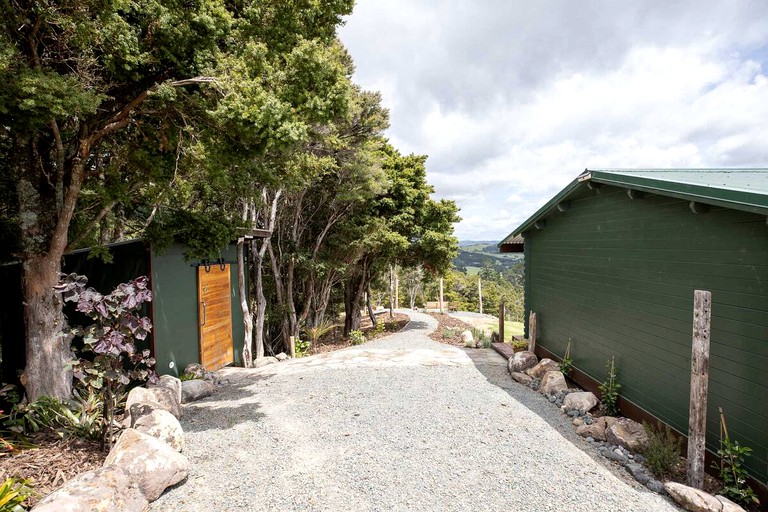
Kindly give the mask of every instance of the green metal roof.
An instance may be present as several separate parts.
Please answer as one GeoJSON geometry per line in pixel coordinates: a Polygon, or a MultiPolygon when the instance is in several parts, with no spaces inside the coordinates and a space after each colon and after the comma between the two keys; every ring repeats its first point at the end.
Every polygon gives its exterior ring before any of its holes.
{"type": "Polygon", "coordinates": [[[768,169],[587,169],[579,176],[498,244],[502,246],[540,222],[572,193],[586,182],[611,185],[648,193],[667,196],[764,215],[768,215],[768,169]]]}

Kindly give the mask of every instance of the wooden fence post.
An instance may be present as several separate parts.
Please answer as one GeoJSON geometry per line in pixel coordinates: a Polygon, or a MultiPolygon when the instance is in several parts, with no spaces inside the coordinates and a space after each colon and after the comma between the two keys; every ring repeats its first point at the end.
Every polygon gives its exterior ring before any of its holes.
{"type": "Polygon", "coordinates": [[[479,307],[479,314],[483,315],[483,307],[482,286],[482,281],[480,277],[478,277],[478,287],[479,307]]]}
{"type": "Polygon", "coordinates": [[[696,290],[694,294],[693,333],[691,365],[691,376],[689,416],[687,484],[691,487],[702,489],[703,481],[705,454],[706,423],[709,361],[711,306],[711,295],[709,291],[696,290]]]}
{"type": "Polygon", "coordinates": [[[290,350],[290,354],[291,358],[295,358],[296,357],[295,348],[295,337],[290,335],[289,340],[290,350]]]}
{"type": "Polygon", "coordinates": [[[439,286],[439,311],[442,315],[444,313],[443,296],[443,279],[444,278],[440,277],[439,286]]]}
{"type": "Polygon", "coordinates": [[[505,340],[505,334],[504,330],[505,324],[505,304],[503,301],[500,303],[499,318],[499,342],[504,344],[505,340]]]}
{"type": "Polygon", "coordinates": [[[531,311],[529,315],[529,338],[528,351],[535,353],[536,342],[537,330],[537,320],[535,312],[531,311]]]}

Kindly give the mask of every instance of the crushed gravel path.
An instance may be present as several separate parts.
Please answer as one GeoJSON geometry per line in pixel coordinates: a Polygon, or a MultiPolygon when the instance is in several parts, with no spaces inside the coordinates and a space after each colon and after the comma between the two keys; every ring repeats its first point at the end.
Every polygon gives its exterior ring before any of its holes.
{"type": "Polygon", "coordinates": [[[586,442],[575,435],[569,421],[541,395],[511,381],[503,359],[490,350],[466,350],[431,341],[426,335],[437,326],[429,315],[407,311],[413,320],[402,332],[356,347],[277,364],[255,370],[227,369],[222,373],[232,382],[209,398],[186,406],[182,423],[192,470],[186,483],[170,490],[150,507],[152,511],[301,511],[459,511],[553,511],[578,510],[671,512],[678,510],[671,502],[622,477],[622,472],[594,453],[586,442]]]}

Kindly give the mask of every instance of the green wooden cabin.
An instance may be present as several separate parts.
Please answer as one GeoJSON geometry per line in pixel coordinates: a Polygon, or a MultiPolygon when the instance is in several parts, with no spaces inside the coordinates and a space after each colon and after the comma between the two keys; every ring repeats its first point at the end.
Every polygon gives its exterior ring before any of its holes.
{"type": "Polygon", "coordinates": [[[719,447],[719,407],[723,408],[731,438],[754,450],[746,463],[751,474],[763,485],[768,481],[768,197],[768,170],[586,170],[499,244],[502,253],[520,251],[520,234],[525,258],[525,310],[537,313],[537,353],[560,360],[569,341],[576,369],[575,380],[592,391],[607,377],[606,362],[614,355],[619,371],[623,413],[640,418],[652,416],[686,435],[688,428],[694,290],[709,290],[712,294],[711,342],[707,426],[707,449],[713,452],[719,447]]]}
{"type": "MultiPolygon", "coordinates": [[[[208,265],[198,260],[187,260],[184,255],[186,247],[180,243],[162,251],[157,251],[141,240],[108,245],[113,262],[107,263],[98,258],[89,258],[89,250],[77,251],[65,256],[64,271],[87,275],[90,285],[102,293],[109,293],[118,284],[143,275],[150,276],[153,298],[147,313],[152,320],[153,330],[148,340],[148,345],[157,361],[157,371],[162,374],[178,375],[188,363],[202,363],[212,370],[239,360],[244,334],[244,328],[237,281],[236,251],[233,244],[221,252],[221,262],[212,262],[208,265]]],[[[14,382],[18,371],[24,368],[24,329],[20,282],[20,265],[0,265],[0,280],[4,285],[4,293],[0,298],[0,346],[2,350],[2,381],[14,382]]]]}

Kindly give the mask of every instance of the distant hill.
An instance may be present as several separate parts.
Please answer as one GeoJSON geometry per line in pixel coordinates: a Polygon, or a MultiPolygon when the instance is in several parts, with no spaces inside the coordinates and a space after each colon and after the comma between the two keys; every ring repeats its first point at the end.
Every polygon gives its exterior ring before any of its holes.
{"type": "Polygon", "coordinates": [[[497,245],[498,241],[460,241],[458,254],[453,261],[453,265],[458,269],[473,274],[486,265],[486,263],[501,271],[513,266],[522,258],[522,254],[514,253],[499,253],[497,245]]]}

